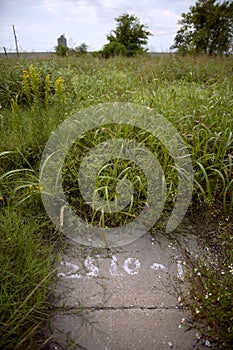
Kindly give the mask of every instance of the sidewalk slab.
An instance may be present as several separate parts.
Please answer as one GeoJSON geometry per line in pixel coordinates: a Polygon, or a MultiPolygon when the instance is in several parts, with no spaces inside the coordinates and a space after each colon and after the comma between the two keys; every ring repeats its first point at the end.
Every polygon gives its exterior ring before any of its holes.
{"type": "Polygon", "coordinates": [[[55,338],[57,343],[64,349],[68,349],[69,345],[71,349],[106,350],[163,350],[168,349],[187,350],[194,349],[197,344],[196,332],[192,330],[187,332],[182,327],[182,318],[186,316],[186,312],[176,309],[132,310],[121,310],[101,310],[90,312],[81,316],[69,313],[55,316],[52,320],[55,338]]]}
{"type": "MultiPolygon", "coordinates": [[[[189,311],[179,304],[178,299],[180,290],[185,290],[184,275],[185,271],[181,253],[175,243],[164,236],[152,241],[149,233],[132,243],[113,250],[109,253],[105,250],[92,250],[71,242],[59,260],[57,278],[53,286],[53,291],[55,314],[50,320],[51,336],[56,345],[57,349],[120,350],[175,349],[179,350],[202,349],[201,345],[197,347],[197,332],[193,329],[185,332],[184,319],[190,319],[189,311]]],[[[184,239],[182,244],[188,243],[188,239],[184,239]]]]}

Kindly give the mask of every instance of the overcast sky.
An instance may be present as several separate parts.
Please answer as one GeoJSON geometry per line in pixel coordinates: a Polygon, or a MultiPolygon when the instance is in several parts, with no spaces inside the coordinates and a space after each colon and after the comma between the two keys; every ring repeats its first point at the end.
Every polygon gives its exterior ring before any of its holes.
{"type": "Polygon", "coordinates": [[[88,49],[92,51],[101,49],[107,42],[106,36],[111,30],[115,28],[115,18],[121,14],[126,12],[137,16],[143,24],[147,24],[153,36],[149,38],[148,47],[151,51],[168,51],[173,42],[174,37],[179,27],[177,23],[181,13],[188,11],[190,6],[195,4],[195,0],[84,0],[0,0],[0,50],[3,51],[3,46],[10,51],[15,51],[15,46],[12,25],[14,25],[16,30],[20,51],[53,51],[57,43],[57,39],[61,34],[65,34],[69,47],[74,47],[79,45],[84,42],[88,45],[88,49]]]}

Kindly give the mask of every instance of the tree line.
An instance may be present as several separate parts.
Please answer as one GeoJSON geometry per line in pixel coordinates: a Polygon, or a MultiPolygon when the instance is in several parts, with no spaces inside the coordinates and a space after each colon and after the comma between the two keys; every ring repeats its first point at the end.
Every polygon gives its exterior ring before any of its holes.
{"type": "MultiPolygon", "coordinates": [[[[174,39],[174,42],[170,49],[182,54],[194,53],[197,54],[233,54],[233,0],[226,0],[222,1],[216,0],[197,0],[194,6],[190,6],[189,11],[181,14],[181,18],[178,22],[181,26],[174,39]]],[[[110,32],[107,36],[108,43],[98,53],[106,58],[117,55],[132,56],[143,53],[147,51],[146,47],[149,38],[152,34],[148,29],[148,25],[140,23],[140,19],[134,15],[125,13],[114,19],[116,22],[116,28],[110,32]]],[[[87,46],[84,42],[76,51],[80,54],[87,52],[87,46]]],[[[63,54],[68,51],[62,48],[58,48],[63,54]]]]}

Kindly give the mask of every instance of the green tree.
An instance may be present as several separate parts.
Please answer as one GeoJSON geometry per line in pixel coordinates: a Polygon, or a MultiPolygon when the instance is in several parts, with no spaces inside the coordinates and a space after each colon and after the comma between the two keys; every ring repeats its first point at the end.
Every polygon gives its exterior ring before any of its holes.
{"type": "Polygon", "coordinates": [[[141,53],[146,50],[142,47],[147,44],[149,35],[153,35],[146,29],[148,29],[147,25],[141,24],[139,19],[136,16],[125,13],[114,19],[117,22],[116,29],[112,31],[107,37],[109,43],[105,45],[103,51],[104,51],[109,44],[114,43],[109,47],[116,47],[116,43],[122,44],[121,48],[127,56],[132,56],[136,54],[141,53]],[[126,48],[123,50],[123,45],[126,48]]]}
{"type": "Polygon", "coordinates": [[[220,2],[215,0],[198,0],[195,5],[190,7],[188,13],[184,13],[181,15],[182,19],[178,23],[183,26],[178,31],[171,49],[178,49],[178,52],[182,53],[193,52],[197,53],[220,54],[232,52],[233,46],[233,1],[224,1],[220,2]]]}
{"type": "Polygon", "coordinates": [[[78,46],[75,48],[75,51],[79,54],[86,54],[88,50],[88,46],[85,42],[83,43],[82,43],[78,46]]]}

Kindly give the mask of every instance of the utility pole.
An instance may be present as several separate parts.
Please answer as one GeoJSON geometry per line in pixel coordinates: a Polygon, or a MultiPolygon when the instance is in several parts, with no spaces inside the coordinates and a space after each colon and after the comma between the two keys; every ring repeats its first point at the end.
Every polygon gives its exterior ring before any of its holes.
{"type": "Polygon", "coordinates": [[[17,52],[17,56],[19,59],[19,52],[17,38],[14,26],[13,24],[13,30],[15,42],[16,52],[17,52]]]}
{"type": "Polygon", "coordinates": [[[5,47],[3,47],[6,58],[8,59],[7,51],[5,47]]]}

